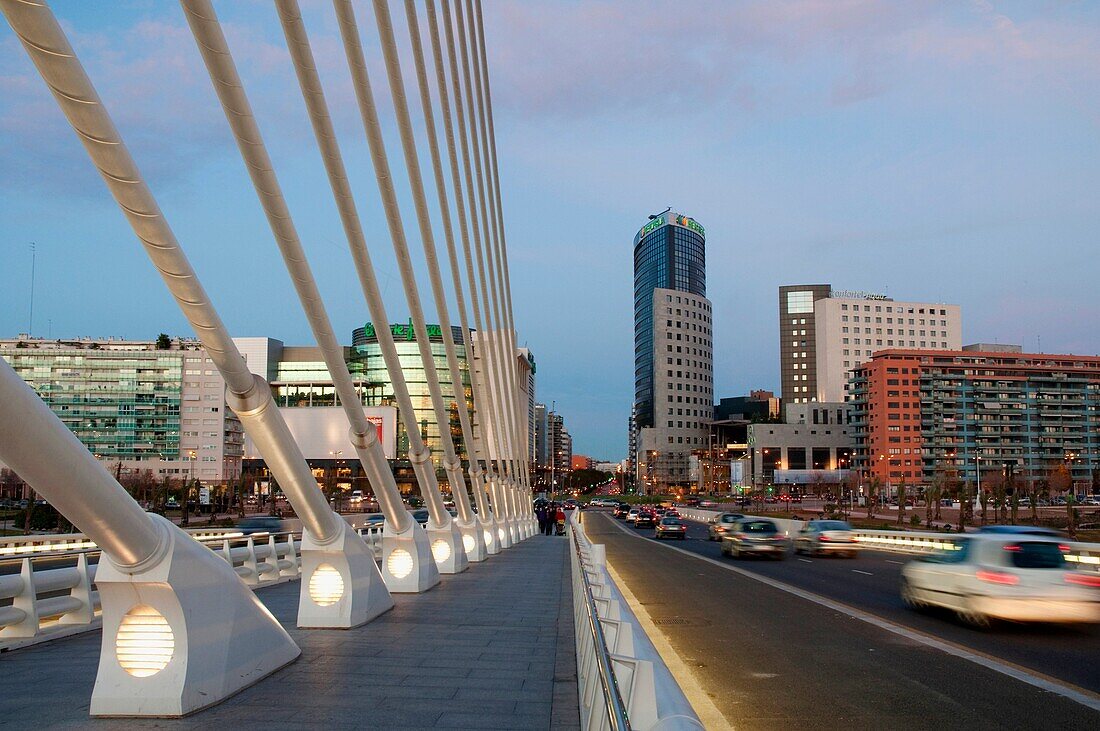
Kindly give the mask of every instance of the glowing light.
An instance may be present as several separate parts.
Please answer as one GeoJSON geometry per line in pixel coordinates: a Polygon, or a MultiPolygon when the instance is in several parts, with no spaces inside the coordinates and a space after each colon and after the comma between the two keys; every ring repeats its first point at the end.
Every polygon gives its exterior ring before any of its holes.
{"type": "Polygon", "coordinates": [[[329,606],[338,602],[344,594],[344,581],[339,571],[329,564],[320,564],[309,579],[308,590],[310,599],[319,606],[329,606]]]}
{"type": "Polygon", "coordinates": [[[174,635],[165,617],[155,609],[147,605],[139,605],[130,609],[122,618],[116,636],[116,658],[122,668],[131,675],[140,678],[152,676],[165,668],[174,655],[174,635]]]}
{"type": "Polygon", "coordinates": [[[491,545],[493,541],[493,537],[490,531],[486,530],[484,532],[484,540],[487,545],[491,545]]]}
{"type": "Polygon", "coordinates": [[[413,559],[410,553],[404,549],[399,548],[392,551],[387,560],[387,568],[390,574],[398,579],[402,579],[408,576],[413,570],[413,559]]]}
{"type": "Polygon", "coordinates": [[[472,553],[476,546],[476,541],[472,535],[467,534],[463,536],[463,544],[464,550],[468,553],[472,553]]]}
{"type": "Polygon", "coordinates": [[[504,541],[506,537],[506,533],[504,529],[500,528],[499,530],[498,528],[498,537],[501,542],[503,542],[504,541]]]}
{"type": "Polygon", "coordinates": [[[438,539],[432,543],[431,549],[434,557],[437,563],[442,563],[448,560],[451,556],[451,547],[444,539],[438,539]]]}

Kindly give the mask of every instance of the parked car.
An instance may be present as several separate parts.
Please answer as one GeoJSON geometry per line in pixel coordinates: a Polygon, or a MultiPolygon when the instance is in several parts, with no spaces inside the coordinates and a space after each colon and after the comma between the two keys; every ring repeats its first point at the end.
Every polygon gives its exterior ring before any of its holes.
{"type": "Polygon", "coordinates": [[[650,510],[640,510],[634,521],[635,528],[648,527],[654,527],[657,522],[657,518],[654,512],[650,510]]]}
{"type": "Polygon", "coordinates": [[[844,521],[834,520],[814,520],[806,523],[793,541],[795,553],[806,553],[810,555],[836,554],[850,558],[855,558],[859,547],[855,541],[850,524],[844,521]]]}
{"type": "Polygon", "coordinates": [[[278,533],[283,531],[283,521],[277,517],[269,516],[254,516],[245,518],[238,522],[237,526],[241,533],[248,535],[274,533],[278,533]]]}
{"type": "Polygon", "coordinates": [[[708,540],[712,541],[716,541],[720,540],[722,536],[730,530],[735,523],[745,517],[742,513],[725,512],[713,517],[708,523],[708,540]]]}
{"type": "Polygon", "coordinates": [[[655,539],[672,538],[677,538],[683,541],[686,537],[686,526],[682,521],[677,518],[669,517],[662,517],[657,523],[655,527],[655,539]]]}
{"type": "Polygon", "coordinates": [[[430,516],[429,510],[421,508],[415,510],[409,511],[413,518],[422,525],[426,525],[429,520],[430,516]]]}
{"type": "Polygon", "coordinates": [[[902,568],[901,597],[908,606],[917,609],[936,605],[953,610],[965,621],[977,627],[987,627],[993,620],[1060,623],[1100,623],[1100,575],[1071,568],[1065,557],[1070,548],[1057,538],[1033,533],[975,533],[957,540],[953,549],[924,555],[902,568]]]}
{"type": "Polygon", "coordinates": [[[785,558],[788,545],[788,539],[780,533],[775,522],[767,519],[746,518],[736,522],[731,530],[722,536],[721,551],[723,555],[739,558],[745,555],[767,555],[777,560],[785,558]]]}

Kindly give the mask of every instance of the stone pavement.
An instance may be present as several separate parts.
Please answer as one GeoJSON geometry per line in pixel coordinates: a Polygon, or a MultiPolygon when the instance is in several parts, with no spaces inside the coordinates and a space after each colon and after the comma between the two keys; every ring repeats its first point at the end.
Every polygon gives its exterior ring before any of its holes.
{"type": "Polygon", "coordinates": [[[374,728],[579,729],[569,561],[566,538],[536,536],[456,576],[444,576],[441,584],[424,595],[395,595],[396,609],[355,630],[299,630],[294,626],[300,583],[292,582],[260,590],[258,594],[303,650],[299,660],[219,705],[183,719],[126,720],[89,718],[88,708],[99,657],[100,633],[96,631],[0,655],[0,729],[98,728],[103,729],[156,728],[374,728]]]}

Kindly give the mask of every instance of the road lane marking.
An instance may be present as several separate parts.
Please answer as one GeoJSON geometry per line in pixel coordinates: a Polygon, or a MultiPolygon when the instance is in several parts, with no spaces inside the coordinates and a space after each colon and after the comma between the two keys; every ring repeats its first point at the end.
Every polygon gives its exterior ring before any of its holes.
{"type": "Polygon", "coordinates": [[[682,690],[706,729],[728,729],[732,731],[733,727],[706,693],[692,668],[682,659],[665,634],[652,620],[648,611],[628,588],[626,582],[615,570],[611,562],[605,558],[605,566],[621,595],[682,690]]]}
{"type": "Polygon", "coordinates": [[[873,573],[860,570],[853,569],[852,571],[859,574],[871,576],[873,575],[873,573]]]}
{"type": "Polygon", "coordinates": [[[885,562],[898,565],[904,565],[904,562],[892,560],[890,559],[886,559],[885,562]]]}
{"type": "Polygon", "coordinates": [[[797,560],[803,562],[809,563],[813,563],[813,561],[809,559],[802,558],[798,558],[797,560]]]}
{"type": "MultiPolygon", "coordinates": [[[[661,543],[666,548],[700,560],[835,611],[958,658],[968,661],[1035,687],[1055,694],[1096,711],[1100,711],[1100,695],[1089,690],[1006,661],[882,618],[868,612],[772,578],[690,551],[661,543]]],[[[613,521],[613,525],[628,535],[635,535],[613,521]]]]}

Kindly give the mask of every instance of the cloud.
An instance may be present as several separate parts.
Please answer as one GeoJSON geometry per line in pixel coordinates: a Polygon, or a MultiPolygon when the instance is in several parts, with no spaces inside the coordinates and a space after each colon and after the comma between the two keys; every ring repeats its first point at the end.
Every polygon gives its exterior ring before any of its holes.
{"type": "Polygon", "coordinates": [[[696,2],[675,6],[668,3],[597,1],[548,4],[515,1],[494,6],[486,19],[495,97],[518,114],[542,118],[598,117],[636,110],[639,115],[691,115],[697,105],[712,113],[716,105],[752,113],[775,109],[804,111],[807,106],[845,105],[872,98],[895,86],[941,76],[948,87],[952,78],[974,63],[993,69],[1006,84],[1047,75],[1096,77],[1100,59],[1095,25],[1057,17],[1036,16],[1018,22],[980,0],[961,13],[953,3],[870,0],[759,0],[748,2],[696,2]],[[749,106],[738,103],[747,96],[755,102],[749,106]]]}

